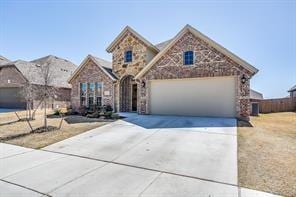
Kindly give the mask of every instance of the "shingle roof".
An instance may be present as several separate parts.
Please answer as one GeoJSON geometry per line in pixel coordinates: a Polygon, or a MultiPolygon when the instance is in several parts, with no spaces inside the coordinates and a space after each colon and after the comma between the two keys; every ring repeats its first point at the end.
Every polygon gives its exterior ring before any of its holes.
{"type": "Polygon", "coordinates": [[[116,75],[112,72],[112,63],[108,61],[94,56],[89,54],[82,62],[79,66],[73,73],[69,78],[68,81],[70,84],[71,82],[83,69],[87,64],[86,64],[88,61],[89,60],[93,61],[99,68],[113,80],[116,81],[114,80],[118,79],[116,75]]]}
{"type": "Polygon", "coordinates": [[[116,75],[113,73],[112,68],[112,63],[106,60],[96,57],[92,55],[90,55],[91,57],[95,59],[95,61],[96,61],[102,66],[104,70],[108,72],[114,79],[118,79],[116,75]]]}
{"type": "Polygon", "coordinates": [[[67,80],[71,75],[77,66],[70,61],[50,55],[45,57],[34,60],[30,62],[21,60],[19,60],[7,63],[2,65],[2,67],[9,66],[15,66],[23,75],[30,83],[42,85],[43,84],[43,80],[41,76],[41,67],[44,66],[49,65],[50,69],[51,77],[52,80],[49,85],[53,86],[58,87],[70,88],[71,87],[68,83],[67,80]]]}
{"type": "Polygon", "coordinates": [[[92,57],[102,66],[106,68],[108,68],[112,69],[112,63],[106,60],[96,57],[92,55],[89,55],[92,57]]]}
{"type": "Polygon", "coordinates": [[[163,42],[159,43],[155,45],[160,51],[166,47],[173,39],[168,39],[170,40],[167,40],[163,42]]]}
{"type": "Polygon", "coordinates": [[[40,72],[40,66],[35,63],[25,61],[21,60],[17,60],[17,61],[10,62],[2,65],[2,67],[4,67],[15,66],[24,77],[33,84],[42,84],[42,81],[40,77],[39,78],[40,72]]]}
{"type": "Polygon", "coordinates": [[[11,62],[11,61],[3,56],[0,55],[0,65],[1,65],[11,62]]]}
{"type": "Polygon", "coordinates": [[[50,55],[42,58],[40,58],[32,61],[30,62],[35,63],[43,66],[48,65],[49,65],[51,74],[52,74],[52,86],[61,87],[65,87],[69,88],[70,86],[67,81],[67,80],[73,73],[77,66],[71,62],[65,59],[61,58],[51,55],[50,55]]]}
{"type": "Polygon", "coordinates": [[[293,87],[288,90],[288,92],[291,92],[296,91],[296,85],[293,86],[293,87]]]}
{"type": "Polygon", "coordinates": [[[250,89],[250,99],[262,100],[263,98],[263,94],[254,90],[250,89]]]}
{"type": "Polygon", "coordinates": [[[113,51],[114,48],[117,44],[127,33],[131,33],[144,43],[150,48],[155,51],[158,52],[158,48],[142,36],[130,27],[128,26],[126,26],[121,32],[112,42],[108,47],[107,49],[106,49],[109,53],[113,51]]]}

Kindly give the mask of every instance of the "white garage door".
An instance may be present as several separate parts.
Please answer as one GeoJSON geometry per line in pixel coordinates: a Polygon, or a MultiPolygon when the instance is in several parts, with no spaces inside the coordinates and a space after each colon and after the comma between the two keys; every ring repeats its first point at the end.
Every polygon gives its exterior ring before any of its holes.
{"type": "Polygon", "coordinates": [[[205,116],[228,117],[235,117],[235,77],[213,77],[211,78],[167,80],[154,80],[150,82],[150,113],[153,114],[175,115],[198,116],[205,116]]]}

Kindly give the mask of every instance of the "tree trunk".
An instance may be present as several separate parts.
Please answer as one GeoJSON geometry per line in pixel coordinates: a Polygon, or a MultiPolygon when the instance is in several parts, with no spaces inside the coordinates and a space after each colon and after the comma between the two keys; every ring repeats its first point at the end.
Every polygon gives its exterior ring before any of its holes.
{"type": "Polygon", "coordinates": [[[47,131],[47,117],[46,112],[47,114],[46,110],[46,108],[47,102],[46,104],[46,99],[44,99],[44,127],[47,131]]]}
{"type": "Polygon", "coordinates": [[[28,106],[28,102],[26,102],[26,119],[28,119],[28,111],[29,107],[28,106]]]}
{"type": "Polygon", "coordinates": [[[29,120],[33,119],[32,118],[31,109],[31,104],[30,100],[28,105],[29,109],[29,120]]]}

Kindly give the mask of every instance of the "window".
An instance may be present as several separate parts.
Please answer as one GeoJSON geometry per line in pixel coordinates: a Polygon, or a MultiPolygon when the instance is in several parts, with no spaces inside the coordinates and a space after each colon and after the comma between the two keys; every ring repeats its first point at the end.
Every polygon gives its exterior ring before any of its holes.
{"type": "Polygon", "coordinates": [[[98,82],[94,83],[80,83],[80,102],[81,106],[85,106],[92,107],[95,105],[98,106],[102,106],[102,83],[98,82]]]}
{"type": "Polygon", "coordinates": [[[96,85],[96,106],[102,106],[102,83],[97,82],[96,85]]]}
{"type": "Polygon", "coordinates": [[[132,51],[128,50],[130,51],[126,51],[124,57],[125,62],[132,62],[132,51]]]}
{"type": "Polygon", "coordinates": [[[184,57],[183,55],[184,61],[184,65],[193,65],[194,59],[194,52],[192,51],[188,51],[184,52],[184,57]]]}
{"type": "Polygon", "coordinates": [[[82,106],[86,106],[86,96],[87,84],[85,83],[80,83],[80,105],[82,106]]]}
{"type": "Polygon", "coordinates": [[[95,83],[88,83],[88,106],[90,107],[94,105],[94,99],[95,87],[95,83]]]}

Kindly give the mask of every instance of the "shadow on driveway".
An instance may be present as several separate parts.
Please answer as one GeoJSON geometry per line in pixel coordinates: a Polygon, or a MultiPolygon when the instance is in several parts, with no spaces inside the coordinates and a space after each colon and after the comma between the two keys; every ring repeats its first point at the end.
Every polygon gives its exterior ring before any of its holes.
{"type": "Polygon", "coordinates": [[[224,118],[202,117],[193,117],[177,116],[173,116],[151,115],[138,115],[134,114],[122,120],[129,123],[134,124],[147,129],[151,129],[172,128],[195,128],[216,127],[235,127],[237,126],[236,119],[234,118],[224,118]]]}

